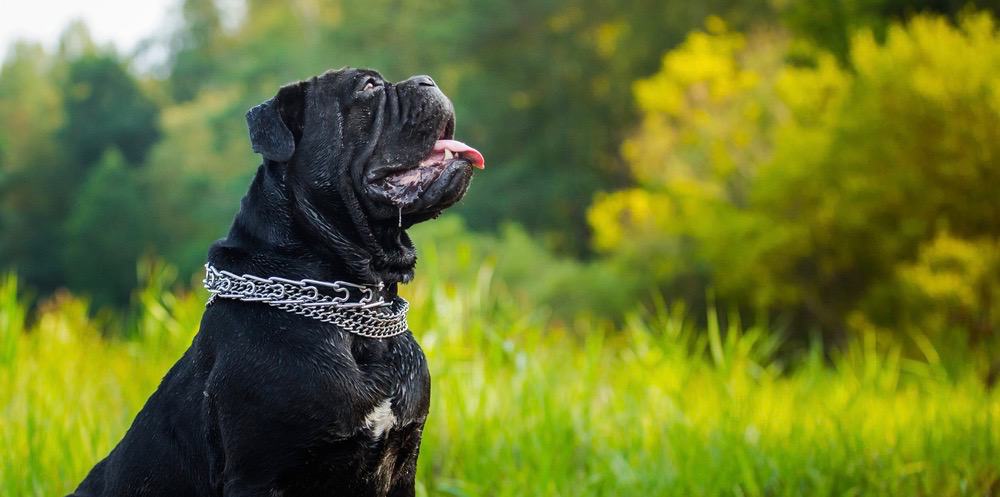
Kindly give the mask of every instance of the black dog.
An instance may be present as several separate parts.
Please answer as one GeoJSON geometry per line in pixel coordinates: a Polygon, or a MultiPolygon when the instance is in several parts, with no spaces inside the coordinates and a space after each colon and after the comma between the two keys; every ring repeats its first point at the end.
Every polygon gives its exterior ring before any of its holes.
{"type": "MultiPolygon", "coordinates": [[[[387,338],[371,338],[348,332],[345,328],[262,303],[216,297],[208,306],[191,347],[164,378],[118,446],[92,470],[72,496],[94,496],[413,496],[417,453],[429,404],[430,379],[423,353],[409,331],[387,338]]],[[[240,275],[351,282],[376,288],[371,297],[396,301],[397,284],[412,279],[416,253],[404,229],[435,216],[462,198],[472,178],[472,166],[483,167],[482,155],[454,139],[454,108],[430,77],[420,75],[393,85],[371,70],[342,69],[280,88],[276,96],[247,112],[252,147],[265,157],[226,238],[215,243],[208,254],[211,266],[240,275]]]]}

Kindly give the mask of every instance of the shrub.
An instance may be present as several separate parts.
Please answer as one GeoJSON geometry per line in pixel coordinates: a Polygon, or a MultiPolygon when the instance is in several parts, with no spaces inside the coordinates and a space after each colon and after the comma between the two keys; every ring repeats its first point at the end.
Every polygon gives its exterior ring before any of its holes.
{"type": "MultiPolygon", "coordinates": [[[[830,52],[807,52],[778,33],[762,32],[748,36],[727,31],[719,20],[710,20],[707,31],[692,33],[684,44],[665,55],[660,72],[635,84],[635,93],[644,120],[623,148],[637,187],[598,196],[589,213],[595,246],[626,267],[648,267],[645,277],[670,295],[696,301],[712,286],[723,300],[742,307],[784,312],[800,318],[797,323],[815,323],[831,337],[850,329],[847,316],[871,308],[883,283],[912,279],[906,269],[939,232],[972,243],[994,243],[1000,233],[1000,203],[996,202],[996,186],[1000,181],[1000,35],[988,14],[968,14],[956,26],[941,18],[923,15],[889,29],[884,44],[863,30],[850,41],[850,67],[842,67],[830,52]]],[[[945,298],[933,291],[923,293],[923,299],[945,298]]],[[[995,324],[976,333],[997,334],[995,324]]],[[[969,305],[990,305],[980,298],[969,305]]]]}

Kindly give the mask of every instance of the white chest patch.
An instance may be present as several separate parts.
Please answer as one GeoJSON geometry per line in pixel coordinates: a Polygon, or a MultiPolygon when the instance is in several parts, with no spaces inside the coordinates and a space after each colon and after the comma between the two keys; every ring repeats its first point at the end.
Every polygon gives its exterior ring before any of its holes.
{"type": "Polygon", "coordinates": [[[387,398],[373,408],[371,412],[366,415],[364,422],[366,428],[372,431],[375,438],[380,438],[384,433],[395,425],[397,420],[391,409],[391,399],[387,398]]]}

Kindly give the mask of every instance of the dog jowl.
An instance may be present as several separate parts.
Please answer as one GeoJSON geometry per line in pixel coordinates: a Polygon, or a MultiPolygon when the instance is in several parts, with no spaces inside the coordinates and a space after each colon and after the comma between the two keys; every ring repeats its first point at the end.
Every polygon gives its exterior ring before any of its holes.
{"type": "Polygon", "coordinates": [[[206,285],[214,295],[207,306],[197,336],[144,406],[119,444],[91,470],[72,496],[413,496],[417,453],[430,399],[430,379],[424,355],[405,323],[406,303],[397,296],[397,285],[411,280],[417,255],[405,229],[434,217],[464,197],[475,169],[485,166],[482,154],[454,138],[454,107],[429,76],[417,76],[393,84],[371,70],[341,69],[280,88],[275,96],[247,112],[251,145],[264,158],[226,237],[214,243],[209,252],[206,285]]]}

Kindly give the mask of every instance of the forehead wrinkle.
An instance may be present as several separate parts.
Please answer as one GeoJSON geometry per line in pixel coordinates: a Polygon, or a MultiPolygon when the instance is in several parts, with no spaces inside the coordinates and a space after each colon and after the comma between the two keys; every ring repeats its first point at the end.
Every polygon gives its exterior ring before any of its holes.
{"type": "Polygon", "coordinates": [[[311,173],[317,182],[326,185],[331,185],[334,180],[333,175],[337,173],[327,166],[339,155],[345,153],[344,140],[344,120],[340,107],[340,101],[339,96],[328,91],[324,91],[327,84],[323,84],[323,80],[317,80],[307,87],[305,120],[301,148],[305,150],[312,149],[313,165],[311,173]]]}
{"type": "Polygon", "coordinates": [[[370,160],[381,138],[383,129],[385,96],[384,91],[381,95],[377,95],[378,101],[371,106],[371,120],[368,131],[370,139],[366,140],[365,145],[356,156],[356,161],[361,163],[351,163],[350,173],[355,181],[360,181],[365,169],[364,163],[370,160]]]}

